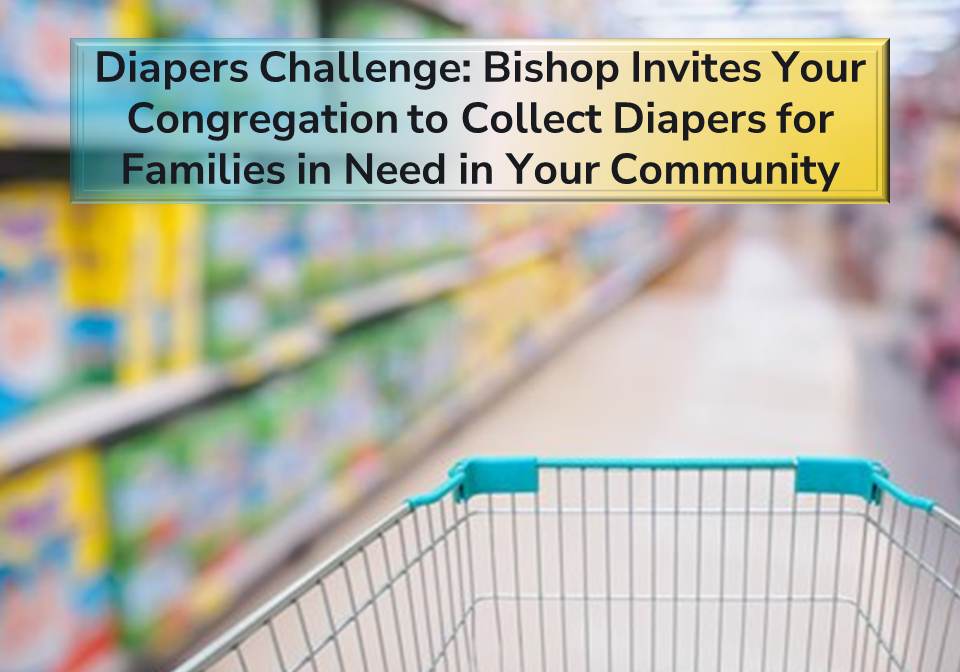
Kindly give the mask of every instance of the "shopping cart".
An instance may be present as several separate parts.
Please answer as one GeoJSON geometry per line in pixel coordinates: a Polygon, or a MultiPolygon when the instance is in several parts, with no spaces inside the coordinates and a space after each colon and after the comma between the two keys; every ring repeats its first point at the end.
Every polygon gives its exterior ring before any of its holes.
{"type": "Polygon", "coordinates": [[[400,509],[181,666],[178,672],[383,672],[462,671],[491,672],[642,672],[776,672],[957,671],[960,667],[960,522],[928,500],[913,496],[894,485],[880,465],[860,459],[682,460],[490,458],[462,461],[436,491],[409,499],[400,509]]]}

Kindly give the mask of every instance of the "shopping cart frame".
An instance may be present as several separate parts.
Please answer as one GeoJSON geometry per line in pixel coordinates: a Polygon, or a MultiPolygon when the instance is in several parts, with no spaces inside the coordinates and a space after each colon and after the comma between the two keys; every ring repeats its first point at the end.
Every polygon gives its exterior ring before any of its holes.
{"type": "Polygon", "coordinates": [[[468,459],[457,464],[437,489],[409,499],[364,534],[270,600],[177,668],[176,672],[230,669],[242,672],[293,672],[417,670],[614,670],[747,670],[938,671],[960,667],[960,521],[932,501],[899,488],[879,463],[860,458],[672,459],[503,457],[468,459]],[[558,544],[559,594],[544,591],[544,530],[549,517],[556,519],[552,540],[558,544]],[[719,593],[707,595],[703,575],[710,567],[702,548],[712,543],[719,548],[719,593]],[[688,541],[696,547],[696,588],[680,589],[689,578],[679,569],[688,541]],[[619,575],[612,567],[623,554],[612,549],[628,535],[611,531],[629,521],[628,564],[619,575]],[[248,646],[258,636],[269,656],[253,664],[248,646]],[[520,549],[541,569],[539,578],[519,567],[520,549]],[[792,503],[776,508],[772,500],[784,496],[783,477],[792,483],[792,503]],[[798,569],[809,539],[812,543],[813,570],[798,569]],[[775,569],[787,570],[787,588],[776,595],[771,586],[782,578],[775,569]],[[775,544],[775,525],[791,524],[783,544],[775,544]],[[734,481],[746,484],[746,497],[734,506],[734,481]],[[546,610],[558,610],[561,622],[548,632],[546,610]],[[563,489],[581,492],[575,506],[564,505],[563,489]],[[490,647],[477,640],[480,620],[486,620],[490,647]],[[762,554],[751,551],[751,534],[766,541],[762,554]],[[650,573],[648,594],[639,590],[640,573],[650,573]],[[762,581],[748,570],[748,563],[764,565],[762,581]],[[548,486],[555,490],[555,506],[541,501],[548,486]],[[613,625],[629,620],[629,634],[617,633],[613,625]],[[733,558],[732,546],[739,546],[743,574],[733,558]],[[650,544],[633,539],[641,524],[650,544]],[[611,484],[618,477],[627,485],[616,495],[611,484]],[[754,504],[760,491],[769,495],[770,503],[754,504]],[[833,554],[818,576],[818,558],[833,554]],[[774,620],[785,632],[775,645],[774,620]],[[477,548],[489,542],[488,556],[481,560],[477,548]],[[335,590],[346,609],[337,617],[335,590]],[[703,502],[712,495],[722,505],[709,508],[703,502]],[[684,497],[697,499],[697,507],[683,505],[684,497]],[[774,555],[789,562],[774,567],[774,555]],[[513,557],[495,547],[512,547],[513,557]],[[316,593],[315,609],[305,604],[316,593]],[[626,505],[610,504],[618,495],[626,505]],[[290,637],[299,640],[291,654],[290,637]],[[842,581],[851,589],[841,596],[842,581]],[[839,624],[848,610],[847,626],[839,624]]]}

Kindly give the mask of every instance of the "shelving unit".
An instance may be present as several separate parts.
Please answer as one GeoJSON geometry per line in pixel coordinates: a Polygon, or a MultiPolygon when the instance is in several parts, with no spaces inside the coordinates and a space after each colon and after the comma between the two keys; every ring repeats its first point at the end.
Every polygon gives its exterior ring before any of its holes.
{"type": "Polygon", "coordinates": [[[70,124],[68,115],[57,113],[34,113],[19,112],[0,114],[0,150],[53,150],[68,151],[70,143],[70,124]]]}
{"type": "Polygon", "coordinates": [[[557,241],[546,227],[498,241],[464,257],[435,263],[341,293],[321,301],[314,311],[316,317],[308,323],[277,333],[248,355],[231,362],[207,365],[190,372],[167,377],[136,387],[95,390],[41,411],[0,431],[0,477],[52,456],[59,451],[97,441],[157,420],[233,388],[250,385],[277,373],[288,370],[321,356],[333,333],[477,282],[482,278],[550,254],[557,249],[557,241]]]}

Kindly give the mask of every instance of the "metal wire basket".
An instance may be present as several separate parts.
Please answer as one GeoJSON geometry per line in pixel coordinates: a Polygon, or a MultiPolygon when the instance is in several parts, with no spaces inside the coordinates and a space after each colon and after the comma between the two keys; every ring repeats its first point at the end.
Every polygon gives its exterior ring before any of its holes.
{"type": "Polygon", "coordinates": [[[960,522],[928,500],[908,494],[893,484],[880,465],[860,459],[664,460],[493,458],[462,461],[435,492],[412,498],[382,522],[271,601],[179,668],[178,672],[424,672],[566,672],[627,670],[633,672],[790,672],[943,671],[960,669],[960,522]]]}

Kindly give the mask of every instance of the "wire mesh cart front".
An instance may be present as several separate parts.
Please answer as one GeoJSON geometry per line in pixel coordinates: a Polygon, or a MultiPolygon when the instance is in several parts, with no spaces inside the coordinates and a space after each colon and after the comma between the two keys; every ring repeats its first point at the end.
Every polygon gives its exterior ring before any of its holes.
{"type": "Polygon", "coordinates": [[[177,672],[589,672],[891,672],[944,672],[960,670],[960,522],[933,503],[894,486],[881,466],[861,459],[675,460],[491,458],[462,461],[436,491],[410,499],[390,516],[181,666],[177,672]]]}

